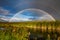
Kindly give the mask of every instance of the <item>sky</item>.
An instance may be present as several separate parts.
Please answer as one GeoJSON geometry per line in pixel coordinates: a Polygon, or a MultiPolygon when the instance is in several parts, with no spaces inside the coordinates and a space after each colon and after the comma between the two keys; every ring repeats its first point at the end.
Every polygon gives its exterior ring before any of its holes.
{"type": "MultiPolygon", "coordinates": [[[[4,0],[0,0],[0,19],[8,20],[7,19],[9,20],[11,18],[17,13],[22,10],[30,8],[40,9],[47,12],[51,15],[53,16],[53,18],[57,19],[55,20],[60,20],[60,5],[59,7],[60,3],[59,1],[60,1],[60,0],[4,0]]],[[[24,14],[27,15],[28,15],[28,14],[24,14]]],[[[29,15],[30,15],[31,14],[29,14],[29,15]]],[[[35,15],[36,15],[36,14],[35,13],[35,15]]],[[[20,16],[21,16],[21,15],[20,14],[20,16]]]]}

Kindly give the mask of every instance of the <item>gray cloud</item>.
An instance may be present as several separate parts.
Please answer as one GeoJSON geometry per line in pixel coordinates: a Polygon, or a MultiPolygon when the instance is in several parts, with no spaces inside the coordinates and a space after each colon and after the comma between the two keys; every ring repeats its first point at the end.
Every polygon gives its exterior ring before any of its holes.
{"type": "Polygon", "coordinates": [[[8,15],[10,15],[10,11],[5,9],[1,7],[0,8],[0,21],[3,22],[9,21],[10,17],[5,17],[8,15]]]}
{"type": "Polygon", "coordinates": [[[9,11],[1,7],[0,8],[0,14],[2,15],[6,15],[10,13],[9,11]]]}

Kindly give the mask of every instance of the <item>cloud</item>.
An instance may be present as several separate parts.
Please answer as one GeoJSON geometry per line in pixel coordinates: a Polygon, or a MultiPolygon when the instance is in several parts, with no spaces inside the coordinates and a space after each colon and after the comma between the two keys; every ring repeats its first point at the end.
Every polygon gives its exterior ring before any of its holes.
{"type": "Polygon", "coordinates": [[[19,22],[26,21],[32,21],[28,18],[19,18],[15,17],[11,19],[10,18],[9,22],[18,22],[21,21],[19,22]]]}
{"type": "Polygon", "coordinates": [[[49,14],[47,12],[44,11],[39,9],[34,9],[33,7],[32,9],[24,9],[24,10],[20,11],[14,15],[14,16],[9,20],[9,22],[20,22],[20,21],[33,21],[33,20],[40,20],[40,21],[44,21],[47,20],[47,21],[55,21],[55,19],[49,14]],[[31,17],[30,15],[32,15],[31,17]],[[36,15],[34,16],[34,15],[36,15]],[[30,13],[31,12],[31,13],[30,13]],[[24,15],[25,14],[25,15],[24,15]],[[36,17],[35,17],[36,16],[36,17]]]}
{"type": "Polygon", "coordinates": [[[0,14],[2,15],[6,15],[10,13],[9,10],[3,9],[5,8],[0,7],[0,14]]]}
{"type": "Polygon", "coordinates": [[[5,21],[9,21],[11,17],[12,16],[13,16],[12,12],[11,14],[10,11],[5,9],[1,7],[0,8],[0,21],[3,21],[1,20],[5,21]]]}
{"type": "Polygon", "coordinates": [[[0,17],[0,20],[9,21],[10,18],[5,16],[1,16],[3,17],[0,17]]]}
{"type": "Polygon", "coordinates": [[[53,19],[51,15],[46,15],[48,14],[44,15],[40,17],[37,18],[41,21],[55,21],[54,17],[53,19]]]}

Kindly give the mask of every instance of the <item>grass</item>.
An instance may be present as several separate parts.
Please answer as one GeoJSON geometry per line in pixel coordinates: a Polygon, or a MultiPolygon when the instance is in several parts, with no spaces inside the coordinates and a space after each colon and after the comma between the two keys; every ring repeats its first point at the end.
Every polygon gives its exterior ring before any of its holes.
{"type": "MultiPolygon", "coordinates": [[[[0,22],[0,40],[28,40],[29,38],[29,34],[30,36],[29,32],[32,34],[36,35],[40,35],[41,34],[47,36],[45,35],[51,35],[51,33],[54,33],[52,35],[57,34],[55,33],[59,33],[60,35],[60,21],[52,22],[54,21],[49,22],[43,21],[45,22],[41,22],[37,21],[38,22],[32,21],[34,22],[13,22],[9,23],[11,22],[7,22],[3,23],[5,22],[0,22]]],[[[47,39],[50,37],[46,36],[48,37],[47,39]]]]}

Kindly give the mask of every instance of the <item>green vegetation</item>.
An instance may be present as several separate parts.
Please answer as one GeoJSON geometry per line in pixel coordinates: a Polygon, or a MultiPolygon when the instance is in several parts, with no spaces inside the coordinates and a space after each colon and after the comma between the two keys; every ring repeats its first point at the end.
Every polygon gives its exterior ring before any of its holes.
{"type": "Polygon", "coordinates": [[[30,34],[29,34],[29,31],[31,34],[34,34],[35,36],[38,36],[39,35],[42,34],[44,37],[46,37],[48,40],[50,36],[48,36],[52,34],[52,35],[55,35],[56,33],[60,34],[60,31],[59,28],[60,28],[60,21],[53,22],[53,21],[52,22],[46,22],[44,21],[44,22],[39,22],[39,21],[35,22],[34,20],[33,22],[11,22],[11,23],[5,22],[5,23],[4,22],[0,22],[0,40],[28,40],[29,39],[29,36],[30,34]],[[52,34],[53,33],[53,34],[52,34]]]}
{"type": "Polygon", "coordinates": [[[0,30],[0,40],[27,40],[28,36],[28,30],[27,32],[26,28],[21,28],[13,27],[10,27],[6,28],[2,30],[0,30]]]}

